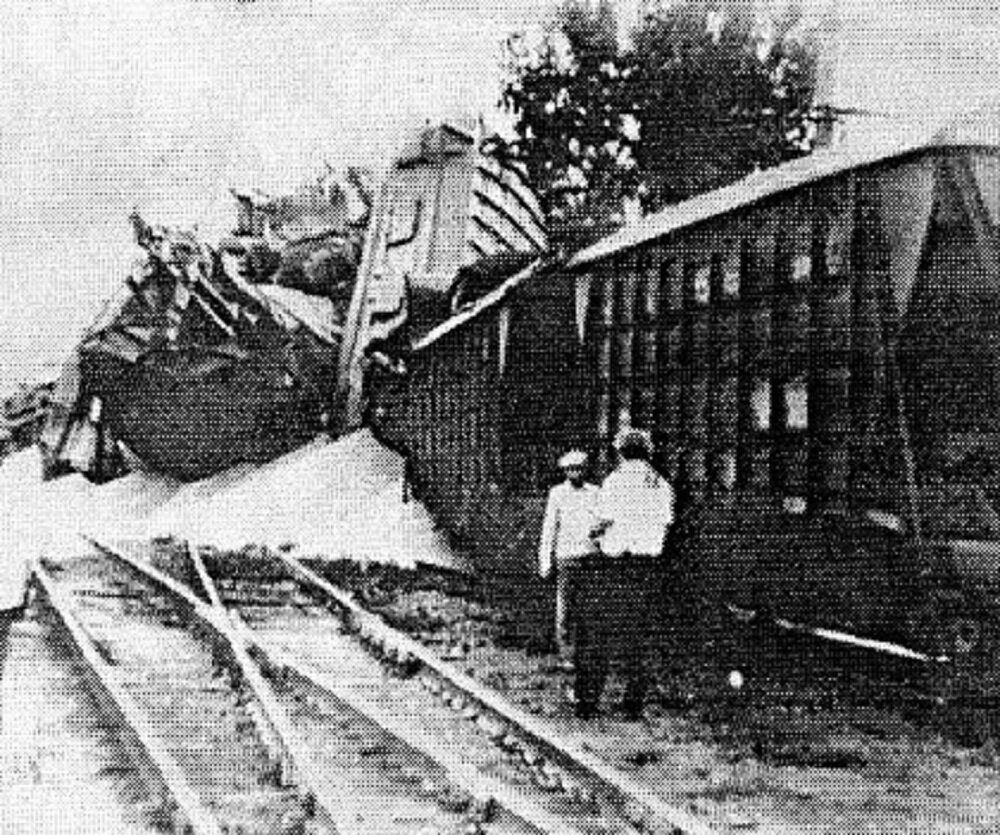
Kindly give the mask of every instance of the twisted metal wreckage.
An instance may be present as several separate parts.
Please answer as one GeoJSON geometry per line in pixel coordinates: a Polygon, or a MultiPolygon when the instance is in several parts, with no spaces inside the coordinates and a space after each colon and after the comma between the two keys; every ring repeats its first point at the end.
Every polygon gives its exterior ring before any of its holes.
{"type": "MultiPolygon", "coordinates": [[[[371,350],[406,325],[408,330],[444,318],[469,290],[466,269],[476,261],[512,258],[515,265],[535,257],[547,247],[540,211],[519,170],[499,160],[474,133],[447,124],[423,130],[390,167],[375,200],[374,216],[350,217],[348,189],[366,201],[358,172],[324,192],[314,187],[289,198],[263,201],[240,195],[240,226],[215,250],[188,232],[152,227],[134,215],[135,239],[145,253],[117,295],[85,334],[58,381],[41,443],[49,476],[75,470],[101,481],[138,466],[189,480],[204,477],[238,463],[267,461],[299,445],[323,429],[347,424],[331,412],[337,391],[347,392],[342,374],[359,387],[371,350]],[[359,268],[366,279],[353,302],[359,268]]],[[[359,403],[356,391],[340,400],[359,403]]]]}

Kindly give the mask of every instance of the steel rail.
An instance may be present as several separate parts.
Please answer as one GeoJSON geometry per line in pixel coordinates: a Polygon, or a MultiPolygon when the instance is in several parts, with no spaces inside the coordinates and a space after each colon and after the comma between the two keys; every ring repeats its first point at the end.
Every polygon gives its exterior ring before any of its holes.
{"type": "Polygon", "coordinates": [[[486,805],[492,801],[540,831],[557,835],[584,835],[581,831],[510,788],[500,780],[483,775],[441,746],[440,741],[388,710],[358,698],[351,690],[350,682],[341,681],[319,670],[307,662],[294,658],[272,641],[254,635],[251,639],[269,664],[280,670],[287,680],[295,682],[302,690],[312,690],[322,695],[329,695],[346,704],[443,768],[448,781],[470,793],[479,805],[486,805]]]}
{"type": "MultiPolygon", "coordinates": [[[[294,659],[275,643],[252,633],[235,610],[229,610],[229,617],[241,626],[247,641],[252,642],[263,655],[268,664],[281,670],[286,679],[296,681],[301,688],[333,696],[445,769],[448,780],[469,793],[483,806],[493,801],[541,831],[555,835],[584,835],[579,830],[510,789],[499,780],[483,775],[443,748],[438,740],[423,732],[389,710],[381,709],[371,701],[360,699],[348,683],[334,678],[298,659],[294,659]]],[[[196,549],[187,544],[187,551],[210,598],[222,609],[221,595],[196,549]]]]}
{"type": "MultiPolygon", "coordinates": [[[[145,713],[120,681],[116,671],[102,659],[92,638],[73,613],[73,609],[67,597],[52,576],[38,561],[31,566],[34,583],[46,598],[49,608],[56,614],[61,628],[69,637],[71,647],[84,662],[88,677],[98,691],[95,695],[102,709],[115,713],[121,725],[138,743],[131,752],[146,760],[145,766],[151,767],[195,835],[223,835],[223,830],[216,818],[203,803],[189,783],[181,767],[163,744],[145,713]]],[[[181,822],[175,821],[179,832],[181,822]]]]}
{"type": "MultiPolygon", "coordinates": [[[[232,623],[226,610],[203,601],[188,586],[175,580],[154,567],[106,545],[93,537],[81,536],[101,552],[121,562],[183,601],[193,614],[214,632],[216,638],[238,669],[261,709],[251,714],[262,738],[280,762],[283,779],[294,783],[315,800],[317,815],[326,819],[340,835],[351,835],[354,810],[350,809],[349,799],[338,795],[328,776],[324,775],[309,752],[307,744],[248,652],[247,633],[232,623]]],[[[199,579],[210,584],[205,591],[211,598],[211,580],[199,572],[199,579]]]]}
{"type": "Polygon", "coordinates": [[[559,738],[558,732],[545,723],[523,711],[498,694],[468,676],[407,635],[386,624],[380,617],[364,609],[350,593],[333,585],[288,554],[278,553],[279,557],[296,576],[323,593],[346,612],[363,635],[386,650],[413,657],[450,687],[498,718],[516,735],[524,739],[555,764],[568,771],[582,772],[590,783],[598,785],[605,799],[632,823],[648,831],[678,833],[685,835],[711,835],[712,829],[689,813],[664,801],[650,789],[577,745],[559,738]]]}
{"type": "MultiPolygon", "coordinates": [[[[289,656],[274,644],[263,640],[248,627],[235,609],[226,609],[214,580],[209,573],[197,549],[188,544],[186,550],[214,607],[225,614],[238,630],[238,635],[231,636],[234,642],[240,644],[241,666],[255,667],[245,647],[252,645],[263,655],[266,665],[280,670],[286,680],[294,680],[301,687],[334,697],[444,768],[449,780],[472,795],[478,802],[485,805],[492,799],[543,832],[559,835],[583,835],[578,830],[568,827],[560,820],[509,792],[499,781],[483,777],[456,759],[446,758],[436,741],[402,722],[389,711],[379,710],[371,703],[358,699],[348,686],[289,656]]],[[[349,816],[337,823],[337,832],[350,833],[349,816]]],[[[338,796],[348,803],[349,793],[339,791],[338,796]]]]}
{"type": "Polygon", "coordinates": [[[435,741],[415,728],[408,728],[391,714],[363,701],[334,679],[311,666],[289,656],[279,647],[265,640],[246,625],[236,610],[225,608],[218,590],[196,549],[190,546],[185,549],[212,604],[205,602],[187,586],[139,559],[117,550],[91,537],[83,537],[102,552],[119,560],[183,600],[195,615],[217,633],[229,646],[236,662],[264,709],[265,736],[279,740],[283,762],[287,759],[300,784],[310,791],[327,814],[339,835],[350,835],[356,828],[351,822],[366,810],[355,807],[350,792],[337,774],[321,773],[301,736],[260,671],[261,667],[274,669],[303,688],[331,697],[378,726],[443,769],[449,780],[483,805],[494,802],[538,831],[560,835],[584,835],[580,831],[526,798],[518,796],[498,780],[481,775],[458,760],[444,755],[435,741]],[[252,656],[261,657],[260,664],[252,656]]]}

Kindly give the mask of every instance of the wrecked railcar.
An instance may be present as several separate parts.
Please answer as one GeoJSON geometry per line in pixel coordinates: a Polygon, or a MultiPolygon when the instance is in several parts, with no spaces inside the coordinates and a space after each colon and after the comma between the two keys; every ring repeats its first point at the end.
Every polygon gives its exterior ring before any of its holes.
{"type": "Polygon", "coordinates": [[[504,161],[480,132],[446,124],[421,130],[387,169],[373,201],[366,198],[362,174],[349,170],[348,179],[371,215],[362,222],[351,218],[343,190],[305,187],[291,199],[238,193],[238,227],[216,250],[187,233],[150,227],[135,217],[136,239],[146,253],[119,293],[85,335],[61,377],[41,443],[49,475],[77,469],[97,479],[110,479],[125,469],[143,467],[188,480],[205,477],[239,463],[268,461],[324,430],[343,431],[356,427],[362,369],[382,356],[379,347],[432,326],[481,289],[482,270],[470,269],[480,259],[532,260],[548,246],[539,207],[517,168],[504,161]]]}
{"type": "Polygon", "coordinates": [[[39,382],[19,385],[16,390],[4,397],[0,406],[0,458],[18,450],[36,443],[46,420],[54,386],[54,381],[46,380],[39,382]]]}
{"type": "Polygon", "coordinates": [[[482,125],[466,128],[445,124],[422,131],[401,152],[384,174],[373,203],[373,214],[359,271],[357,290],[352,299],[338,375],[335,417],[341,430],[361,425],[368,396],[365,379],[367,370],[387,361],[459,309],[470,304],[500,282],[505,271],[545,258],[549,244],[543,213],[520,165],[503,154],[502,145],[482,133],[482,125]]]}
{"type": "Polygon", "coordinates": [[[450,529],[477,550],[483,570],[531,570],[541,510],[558,455],[572,445],[590,450],[599,476],[608,469],[612,437],[626,424],[650,429],[658,446],[658,466],[676,483],[681,501],[679,558],[696,594],[707,600],[899,642],[935,656],[945,655],[996,679],[1000,590],[1000,483],[997,432],[1000,403],[1000,112],[983,112],[931,134],[912,133],[891,146],[826,149],[653,214],[546,270],[526,269],[422,339],[409,344],[394,369],[379,369],[372,381],[371,419],[384,440],[409,454],[412,484],[450,529]]]}
{"type": "Polygon", "coordinates": [[[88,330],[70,360],[41,441],[50,475],[66,469],[81,470],[100,480],[119,474],[125,468],[139,466],[187,479],[200,478],[243,461],[266,461],[309,439],[320,427],[328,404],[340,337],[335,301],[325,294],[306,294],[279,285],[259,284],[223,267],[221,255],[189,236],[146,228],[138,236],[147,252],[118,296],[88,330]]]}

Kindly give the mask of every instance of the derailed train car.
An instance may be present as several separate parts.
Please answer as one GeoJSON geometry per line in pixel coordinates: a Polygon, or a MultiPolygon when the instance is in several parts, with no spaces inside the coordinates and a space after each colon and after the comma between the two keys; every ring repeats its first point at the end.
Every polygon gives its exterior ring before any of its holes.
{"type": "Polygon", "coordinates": [[[384,439],[409,455],[411,483],[447,528],[474,548],[484,571],[530,571],[544,498],[558,455],[571,445],[590,450],[599,477],[610,465],[610,441],[623,424],[649,428],[657,444],[659,467],[677,483],[682,505],[677,556],[696,594],[709,600],[902,644],[935,657],[946,656],[995,692],[1000,591],[1000,423],[1000,113],[983,111],[935,132],[913,132],[880,147],[825,149],[647,217],[557,265],[534,265],[403,350],[394,366],[374,369],[368,381],[370,420],[384,439]]]}
{"type": "MultiPolygon", "coordinates": [[[[137,239],[145,253],[124,285],[88,330],[65,366],[41,440],[46,474],[51,477],[76,469],[99,481],[118,476],[125,467],[144,467],[185,479],[200,478],[240,462],[267,460],[307,440],[318,431],[321,414],[328,404],[343,316],[336,294],[325,286],[310,294],[275,282],[256,284],[224,269],[221,256],[192,236],[172,230],[153,230],[136,217],[137,239]]],[[[337,251],[346,249],[350,243],[336,242],[337,251]]],[[[353,281],[353,268],[344,277],[353,281]]]]}
{"type": "Polygon", "coordinates": [[[54,385],[51,379],[30,384],[23,384],[0,401],[0,460],[6,455],[36,442],[47,415],[54,385]]]}
{"type": "MultiPolygon", "coordinates": [[[[480,130],[445,124],[421,129],[388,167],[369,217],[351,218],[344,183],[309,184],[290,196],[255,202],[252,196],[240,194],[237,232],[224,238],[218,251],[189,232],[149,226],[137,216],[132,219],[143,255],[104,313],[92,324],[64,368],[40,442],[49,477],[77,470],[96,480],[115,478],[127,468],[147,468],[185,480],[203,478],[240,463],[268,461],[326,430],[351,427],[352,383],[365,357],[400,333],[415,334],[448,316],[453,306],[493,275],[475,262],[519,264],[535,258],[548,246],[539,210],[517,167],[506,164],[480,130]]],[[[359,174],[348,174],[353,190],[364,197],[359,174]]]]}

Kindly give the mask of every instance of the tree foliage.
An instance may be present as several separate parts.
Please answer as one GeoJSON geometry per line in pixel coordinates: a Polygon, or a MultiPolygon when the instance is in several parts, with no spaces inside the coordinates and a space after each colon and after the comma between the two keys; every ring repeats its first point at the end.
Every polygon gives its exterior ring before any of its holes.
{"type": "Polygon", "coordinates": [[[506,44],[506,73],[501,103],[515,118],[516,137],[509,152],[524,162],[548,214],[554,238],[573,248],[620,224],[625,206],[640,206],[645,212],[730,182],[750,172],[806,152],[808,120],[813,88],[813,55],[794,11],[762,19],[751,0],[688,0],[669,4],[646,16],[632,31],[629,45],[620,45],[614,11],[609,1],[565,0],[542,37],[531,41],[523,32],[509,37],[506,44]]]}

